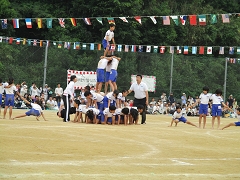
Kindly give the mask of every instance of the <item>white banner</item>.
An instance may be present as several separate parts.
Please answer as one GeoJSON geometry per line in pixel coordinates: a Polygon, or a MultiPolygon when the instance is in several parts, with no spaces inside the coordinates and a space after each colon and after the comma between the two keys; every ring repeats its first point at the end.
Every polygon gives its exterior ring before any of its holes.
{"type": "Polygon", "coordinates": [[[91,86],[95,86],[97,81],[96,82],[97,75],[96,77],[96,72],[90,71],[81,71],[71,70],[67,70],[67,84],[70,80],[70,78],[72,75],[76,75],[77,79],[77,83],[76,81],[74,88],[77,89],[81,89],[83,87],[87,86],[87,85],[91,87],[91,86]]]}
{"type": "MultiPolygon", "coordinates": [[[[142,82],[146,83],[148,87],[149,92],[155,92],[156,84],[156,76],[152,76],[142,75],[142,82]]],[[[131,84],[135,82],[136,82],[136,75],[131,75],[131,84]]]]}

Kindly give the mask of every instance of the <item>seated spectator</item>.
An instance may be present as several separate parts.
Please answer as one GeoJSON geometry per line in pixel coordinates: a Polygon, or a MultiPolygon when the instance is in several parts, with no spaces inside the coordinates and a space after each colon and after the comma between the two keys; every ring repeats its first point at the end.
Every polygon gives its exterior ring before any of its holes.
{"type": "Polygon", "coordinates": [[[147,112],[148,114],[152,114],[153,112],[153,104],[149,104],[147,108],[147,112]]]}
{"type": "Polygon", "coordinates": [[[170,109],[169,113],[173,115],[176,109],[175,103],[172,103],[171,107],[170,105],[170,109]]]}
{"type": "Polygon", "coordinates": [[[56,109],[57,106],[58,108],[57,102],[53,100],[52,95],[51,97],[50,95],[49,100],[47,100],[47,102],[46,107],[51,110],[56,109]]]}
{"type": "Polygon", "coordinates": [[[164,103],[163,112],[163,114],[168,115],[170,111],[170,109],[167,103],[164,103]]]}

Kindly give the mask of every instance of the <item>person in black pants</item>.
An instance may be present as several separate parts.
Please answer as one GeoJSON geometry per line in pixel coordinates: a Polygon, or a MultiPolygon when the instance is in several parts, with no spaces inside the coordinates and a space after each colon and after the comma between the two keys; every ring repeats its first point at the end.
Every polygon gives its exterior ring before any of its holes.
{"type": "Polygon", "coordinates": [[[133,106],[138,107],[140,105],[144,106],[143,107],[143,109],[142,113],[139,113],[142,115],[142,119],[141,124],[146,124],[146,107],[148,104],[148,97],[149,99],[148,92],[148,88],[146,84],[147,83],[142,82],[142,75],[137,75],[136,78],[136,82],[132,84],[129,90],[128,89],[128,94],[134,91],[134,99],[133,106]]]}
{"type": "Polygon", "coordinates": [[[64,103],[64,105],[66,112],[65,117],[63,121],[66,122],[70,121],[70,110],[71,106],[70,105],[71,103],[74,99],[74,83],[77,82],[77,79],[75,75],[73,75],[70,77],[70,81],[69,83],[64,91],[62,98],[64,103]]]}

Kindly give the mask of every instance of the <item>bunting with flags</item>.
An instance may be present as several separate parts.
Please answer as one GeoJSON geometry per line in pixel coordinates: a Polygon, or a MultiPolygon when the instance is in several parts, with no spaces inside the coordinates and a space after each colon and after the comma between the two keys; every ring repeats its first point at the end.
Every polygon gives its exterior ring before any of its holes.
{"type": "Polygon", "coordinates": [[[65,28],[65,25],[64,18],[59,18],[58,21],[59,19],[59,23],[61,27],[65,28]]]}
{"type": "Polygon", "coordinates": [[[155,16],[150,16],[150,18],[155,25],[157,22],[155,18],[155,16]]]}
{"type": "Polygon", "coordinates": [[[75,18],[70,18],[71,22],[73,26],[77,26],[77,23],[75,18]]]}
{"type": "Polygon", "coordinates": [[[15,28],[19,28],[19,19],[14,19],[12,20],[13,24],[14,29],[15,28]]]}
{"type": "Polygon", "coordinates": [[[141,16],[136,16],[134,17],[136,21],[137,21],[141,24],[142,24],[141,21],[141,16]]]}
{"type": "Polygon", "coordinates": [[[182,15],[181,17],[180,15],[180,19],[183,26],[184,25],[186,24],[187,16],[186,15],[182,15]]]}
{"type": "Polygon", "coordinates": [[[169,16],[163,16],[163,25],[170,25],[170,20],[169,16]]]}
{"type": "Polygon", "coordinates": [[[177,24],[177,27],[179,23],[178,16],[170,16],[174,22],[176,26],[177,24]]]}
{"type": "Polygon", "coordinates": [[[84,22],[88,25],[92,25],[91,24],[90,18],[83,18],[84,22]]]}
{"type": "Polygon", "coordinates": [[[115,24],[115,22],[114,18],[110,17],[107,18],[109,24],[115,24]]]}
{"type": "Polygon", "coordinates": [[[119,17],[122,21],[128,23],[128,19],[127,21],[126,17],[119,17]]]}
{"type": "Polygon", "coordinates": [[[197,25],[197,16],[195,15],[189,15],[190,26],[191,25],[197,25]]]}
{"type": "Polygon", "coordinates": [[[1,21],[2,29],[7,29],[7,19],[2,19],[1,21]]]}
{"type": "Polygon", "coordinates": [[[32,23],[30,18],[26,18],[28,19],[25,19],[27,29],[28,28],[32,28],[32,23]]]}
{"type": "Polygon", "coordinates": [[[99,23],[103,25],[102,18],[100,17],[95,19],[99,22],[99,23]]]}
{"type": "Polygon", "coordinates": [[[199,21],[199,25],[204,26],[202,25],[206,25],[206,15],[198,15],[199,21]]]}
{"type": "Polygon", "coordinates": [[[36,21],[38,28],[42,28],[42,19],[41,18],[37,18],[36,21]]]}

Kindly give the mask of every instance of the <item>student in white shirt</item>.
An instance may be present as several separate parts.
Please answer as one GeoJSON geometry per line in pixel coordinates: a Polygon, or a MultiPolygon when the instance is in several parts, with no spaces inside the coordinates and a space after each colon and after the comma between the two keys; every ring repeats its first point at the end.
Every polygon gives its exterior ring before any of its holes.
{"type": "Polygon", "coordinates": [[[102,121],[102,124],[106,124],[106,123],[110,124],[115,125],[115,113],[116,107],[114,106],[109,106],[109,108],[106,108],[103,112],[104,117],[104,121],[102,121]]]}
{"type": "Polygon", "coordinates": [[[80,104],[80,101],[76,99],[74,101],[74,106],[76,109],[75,117],[74,118],[73,122],[76,123],[80,123],[80,119],[83,123],[82,114],[82,108],[80,104]]]}
{"type": "Polygon", "coordinates": [[[25,113],[25,114],[14,117],[13,119],[20,118],[27,116],[34,115],[32,116],[36,116],[36,120],[39,121],[39,117],[42,116],[45,121],[47,121],[43,113],[42,108],[40,105],[41,105],[41,102],[38,100],[37,100],[33,103],[31,103],[24,98],[17,92],[17,93],[24,102],[31,105],[33,107],[30,110],[25,113]]]}
{"type": "Polygon", "coordinates": [[[111,65],[112,61],[109,61],[107,64],[106,68],[105,79],[105,88],[104,91],[106,95],[108,91],[108,87],[109,83],[108,83],[111,70],[111,65]]]}
{"type": "Polygon", "coordinates": [[[113,57],[111,64],[111,69],[109,77],[109,81],[108,82],[110,86],[112,91],[117,90],[117,85],[116,83],[118,74],[117,71],[118,66],[119,62],[121,59],[121,58],[115,56],[111,56],[113,57]]]}
{"type": "Polygon", "coordinates": [[[57,100],[58,107],[60,107],[60,104],[63,92],[63,88],[59,85],[61,84],[59,83],[57,84],[57,88],[55,88],[56,102],[57,100]]]}
{"type": "Polygon", "coordinates": [[[214,93],[210,98],[212,101],[212,129],[214,129],[214,125],[215,119],[217,116],[218,124],[218,130],[220,127],[220,118],[222,115],[222,109],[221,105],[225,106],[224,107],[229,109],[229,108],[223,101],[222,96],[221,98],[222,92],[222,90],[218,89],[215,91],[215,95],[214,93]]]}
{"type": "Polygon", "coordinates": [[[87,125],[89,123],[98,124],[101,117],[101,115],[99,109],[93,108],[87,108],[87,109],[85,108],[83,112],[85,113],[85,120],[87,125]]]}
{"type": "Polygon", "coordinates": [[[108,55],[108,53],[110,49],[110,42],[113,41],[115,47],[115,45],[114,32],[113,32],[115,29],[115,24],[111,23],[110,25],[110,29],[106,32],[104,39],[102,41],[103,46],[105,51],[104,52],[104,56],[108,55]]]}
{"type": "Polygon", "coordinates": [[[118,99],[117,98],[119,94],[119,91],[117,90],[112,91],[114,92],[109,92],[108,94],[104,96],[103,103],[103,107],[106,108],[107,108],[111,105],[118,107],[119,107],[118,103],[120,102],[116,100],[118,99]]]}
{"type": "Polygon", "coordinates": [[[4,86],[6,94],[5,100],[5,104],[4,115],[3,119],[5,119],[7,111],[8,107],[9,109],[9,119],[12,119],[12,109],[14,106],[14,94],[17,90],[16,86],[14,84],[14,80],[13,78],[9,78],[9,79],[8,83],[5,83],[4,86]]]}
{"type": "Polygon", "coordinates": [[[66,115],[64,119],[64,122],[66,122],[70,121],[70,118],[69,113],[70,115],[71,102],[73,102],[74,98],[74,85],[76,81],[77,83],[77,77],[74,75],[73,74],[70,78],[70,82],[69,83],[64,91],[62,98],[64,103],[64,106],[66,111],[66,115]]]}

